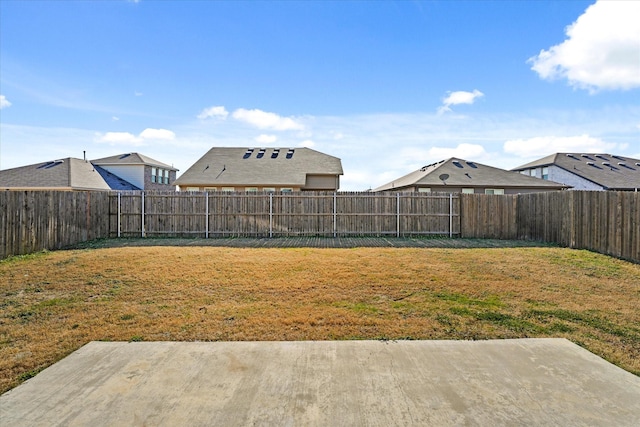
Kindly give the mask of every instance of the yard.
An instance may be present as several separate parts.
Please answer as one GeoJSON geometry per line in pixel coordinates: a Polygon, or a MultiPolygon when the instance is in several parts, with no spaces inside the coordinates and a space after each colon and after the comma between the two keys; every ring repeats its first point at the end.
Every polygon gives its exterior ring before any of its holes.
{"type": "Polygon", "coordinates": [[[636,375],[640,375],[640,265],[589,252],[551,247],[497,248],[256,248],[149,246],[80,249],[33,254],[0,261],[0,393],[13,387],[92,340],[131,341],[200,341],[239,340],[454,339],[473,340],[497,338],[564,337],[636,375]]]}

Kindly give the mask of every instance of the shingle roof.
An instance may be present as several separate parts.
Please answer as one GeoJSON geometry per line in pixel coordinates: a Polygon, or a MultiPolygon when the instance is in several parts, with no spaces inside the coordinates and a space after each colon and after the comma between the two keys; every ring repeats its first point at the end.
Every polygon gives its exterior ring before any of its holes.
{"type": "Polygon", "coordinates": [[[451,158],[424,167],[377,188],[372,191],[382,191],[417,186],[427,187],[432,186],[442,186],[444,181],[446,185],[471,188],[478,187],[530,188],[558,189],[567,188],[563,184],[534,178],[517,173],[457,158],[451,158]]]}
{"type": "Polygon", "coordinates": [[[322,175],[342,175],[343,171],[340,159],[308,148],[271,148],[263,149],[257,148],[215,147],[210,150],[175,181],[175,185],[257,185],[280,185],[305,186],[307,174],[322,175]]]}
{"type": "Polygon", "coordinates": [[[622,156],[598,153],[581,154],[567,153],[556,153],[526,164],[513,169],[514,171],[554,165],[594,183],[606,189],[613,190],[632,190],[640,187],[640,160],[622,156]]]}
{"type": "Polygon", "coordinates": [[[176,171],[179,170],[167,164],[156,160],[142,154],[133,152],[134,153],[126,153],[117,155],[94,160],[90,161],[94,164],[103,166],[114,165],[145,165],[159,167],[176,171]]]}
{"type": "Polygon", "coordinates": [[[108,190],[109,186],[98,172],[97,173],[92,164],[84,160],[73,158],[66,158],[57,160],[0,171],[0,188],[53,188],[82,190],[89,189],[108,190]]]}
{"type": "Polygon", "coordinates": [[[136,186],[109,172],[84,160],[73,158],[67,158],[20,167],[0,171],[0,189],[10,188],[31,189],[53,189],[76,190],[140,190],[136,186]]]}

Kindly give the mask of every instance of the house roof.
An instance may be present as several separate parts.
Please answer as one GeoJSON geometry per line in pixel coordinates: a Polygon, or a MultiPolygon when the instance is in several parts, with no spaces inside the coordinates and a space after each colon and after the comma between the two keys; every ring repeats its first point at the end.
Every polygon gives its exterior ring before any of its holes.
{"type": "Polygon", "coordinates": [[[235,185],[280,185],[305,186],[307,174],[318,175],[342,175],[343,171],[340,159],[308,148],[265,148],[214,147],[210,150],[175,181],[175,185],[210,185],[214,186],[235,185]]]}
{"type": "Polygon", "coordinates": [[[564,185],[551,181],[534,178],[517,173],[457,158],[451,158],[432,164],[428,165],[373,190],[374,191],[381,191],[406,188],[412,186],[427,187],[442,186],[463,187],[467,188],[484,187],[546,189],[557,189],[568,188],[564,185]]]}
{"type": "Polygon", "coordinates": [[[41,189],[92,190],[129,189],[139,189],[131,184],[100,168],[96,167],[87,161],[74,158],[67,158],[20,167],[0,171],[0,188],[41,189]]]}
{"type": "Polygon", "coordinates": [[[622,156],[598,153],[581,154],[569,153],[556,153],[512,169],[516,171],[553,165],[610,190],[629,190],[640,188],[640,160],[622,156]]]}
{"type": "Polygon", "coordinates": [[[146,165],[175,171],[179,170],[174,167],[146,156],[139,153],[131,152],[133,153],[126,153],[103,158],[90,161],[94,164],[101,166],[124,165],[146,165]]]}

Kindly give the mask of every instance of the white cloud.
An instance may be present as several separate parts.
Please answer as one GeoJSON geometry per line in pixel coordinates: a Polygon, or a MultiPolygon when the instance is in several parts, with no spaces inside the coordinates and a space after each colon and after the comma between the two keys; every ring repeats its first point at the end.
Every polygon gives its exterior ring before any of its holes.
{"type": "Polygon", "coordinates": [[[115,116],[112,116],[112,121],[118,121],[120,120],[119,117],[115,116]]]}
{"type": "Polygon", "coordinates": [[[605,1],[601,0],[591,6],[571,25],[566,28],[567,39],[562,43],[541,51],[538,55],[529,59],[533,70],[537,72],[541,78],[551,80],[565,77],[573,87],[584,89],[594,92],[601,89],[624,90],[640,87],[640,26],[638,22],[640,15],[640,1],[605,1]]]}
{"type": "Polygon", "coordinates": [[[169,130],[165,129],[159,129],[147,128],[141,132],[139,136],[141,139],[166,140],[171,140],[175,139],[175,133],[169,130]]]}
{"type": "Polygon", "coordinates": [[[201,113],[196,117],[203,120],[209,118],[213,118],[226,119],[229,113],[224,106],[214,106],[207,108],[203,109],[201,113]]]}
{"type": "Polygon", "coordinates": [[[449,159],[447,158],[456,157],[468,160],[473,160],[485,157],[486,152],[483,146],[476,144],[463,143],[453,147],[433,147],[428,150],[428,157],[440,160],[449,159]]]}
{"type": "Polygon", "coordinates": [[[452,105],[467,104],[473,104],[477,98],[484,96],[484,94],[478,90],[474,88],[473,92],[459,91],[449,92],[449,95],[442,100],[443,105],[438,108],[438,112],[441,114],[450,111],[452,105]]]}
{"type": "Polygon", "coordinates": [[[313,148],[316,144],[314,141],[310,140],[304,140],[298,145],[301,147],[309,148],[313,148]]]}
{"type": "Polygon", "coordinates": [[[97,141],[99,142],[106,143],[112,145],[128,145],[139,146],[144,145],[143,139],[136,136],[128,132],[107,132],[104,134],[97,134],[97,141]]]}
{"type": "Polygon", "coordinates": [[[143,96],[143,93],[142,93],[138,91],[134,91],[134,96],[138,97],[143,96]]]}
{"type": "Polygon", "coordinates": [[[540,157],[559,152],[577,152],[582,153],[615,151],[616,149],[621,148],[618,144],[608,143],[600,139],[586,135],[563,137],[550,136],[536,137],[525,139],[517,139],[506,141],[503,148],[506,153],[515,155],[523,158],[534,157],[540,157]]]}
{"type": "Polygon", "coordinates": [[[273,143],[277,141],[277,136],[273,135],[262,134],[255,138],[256,143],[257,142],[263,144],[268,144],[273,143]]]}
{"type": "Polygon", "coordinates": [[[248,110],[241,108],[233,112],[232,117],[237,120],[245,122],[261,129],[284,130],[303,130],[304,126],[293,119],[288,117],[281,117],[274,113],[266,112],[258,109],[248,110]]]}
{"type": "Polygon", "coordinates": [[[104,134],[96,134],[96,141],[100,143],[106,143],[112,145],[125,145],[142,146],[147,145],[148,140],[175,140],[175,133],[169,130],[163,129],[159,129],[147,128],[141,132],[138,136],[128,132],[107,132],[104,134]]]}
{"type": "Polygon", "coordinates": [[[0,109],[3,109],[11,106],[12,104],[12,103],[8,101],[4,95],[0,95],[0,109]]]}

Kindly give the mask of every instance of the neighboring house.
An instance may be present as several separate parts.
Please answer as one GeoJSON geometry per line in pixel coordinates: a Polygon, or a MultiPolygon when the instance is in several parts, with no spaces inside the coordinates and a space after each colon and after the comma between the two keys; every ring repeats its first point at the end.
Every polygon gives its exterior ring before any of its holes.
{"type": "Polygon", "coordinates": [[[566,189],[566,185],[548,181],[544,181],[517,173],[457,158],[451,158],[427,166],[379,187],[372,191],[398,191],[468,193],[493,194],[511,194],[550,191],[566,189]]]}
{"type": "Polygon", "coordinates": [[[626,157],[608,154],[588,154],[556,153],[513,169],[522,174],[538,178],[552,180],[570,186],[575,190],[600,190],[623,191],[640,191],[640,160],[626,157]]]}
{"type": "Polygon", "coordinates": [[[69,191],[76,190],[140,190],[136,186],[100,167],[94,165],[88,161],[75,158],[67,158],[47,162],[4,170],[0,170],[0,190],[65,190],[69,191]]]}
{"type": "Polygon", "coordinates": [[[138,153],[126,153],[118,155],[90,161],[91,163],[104,169],[144,190],[175,190],[174,183],[178,169],[138,153]]]}
{"type": "Polygon", "coordinates": [[[213,147],[174,182],[183,191],[280,191],[284,192],[295,191],[336,191],[339,187],[339,178],[343,171],[340,159],[308,148],[241,148],[213,147]]]}

